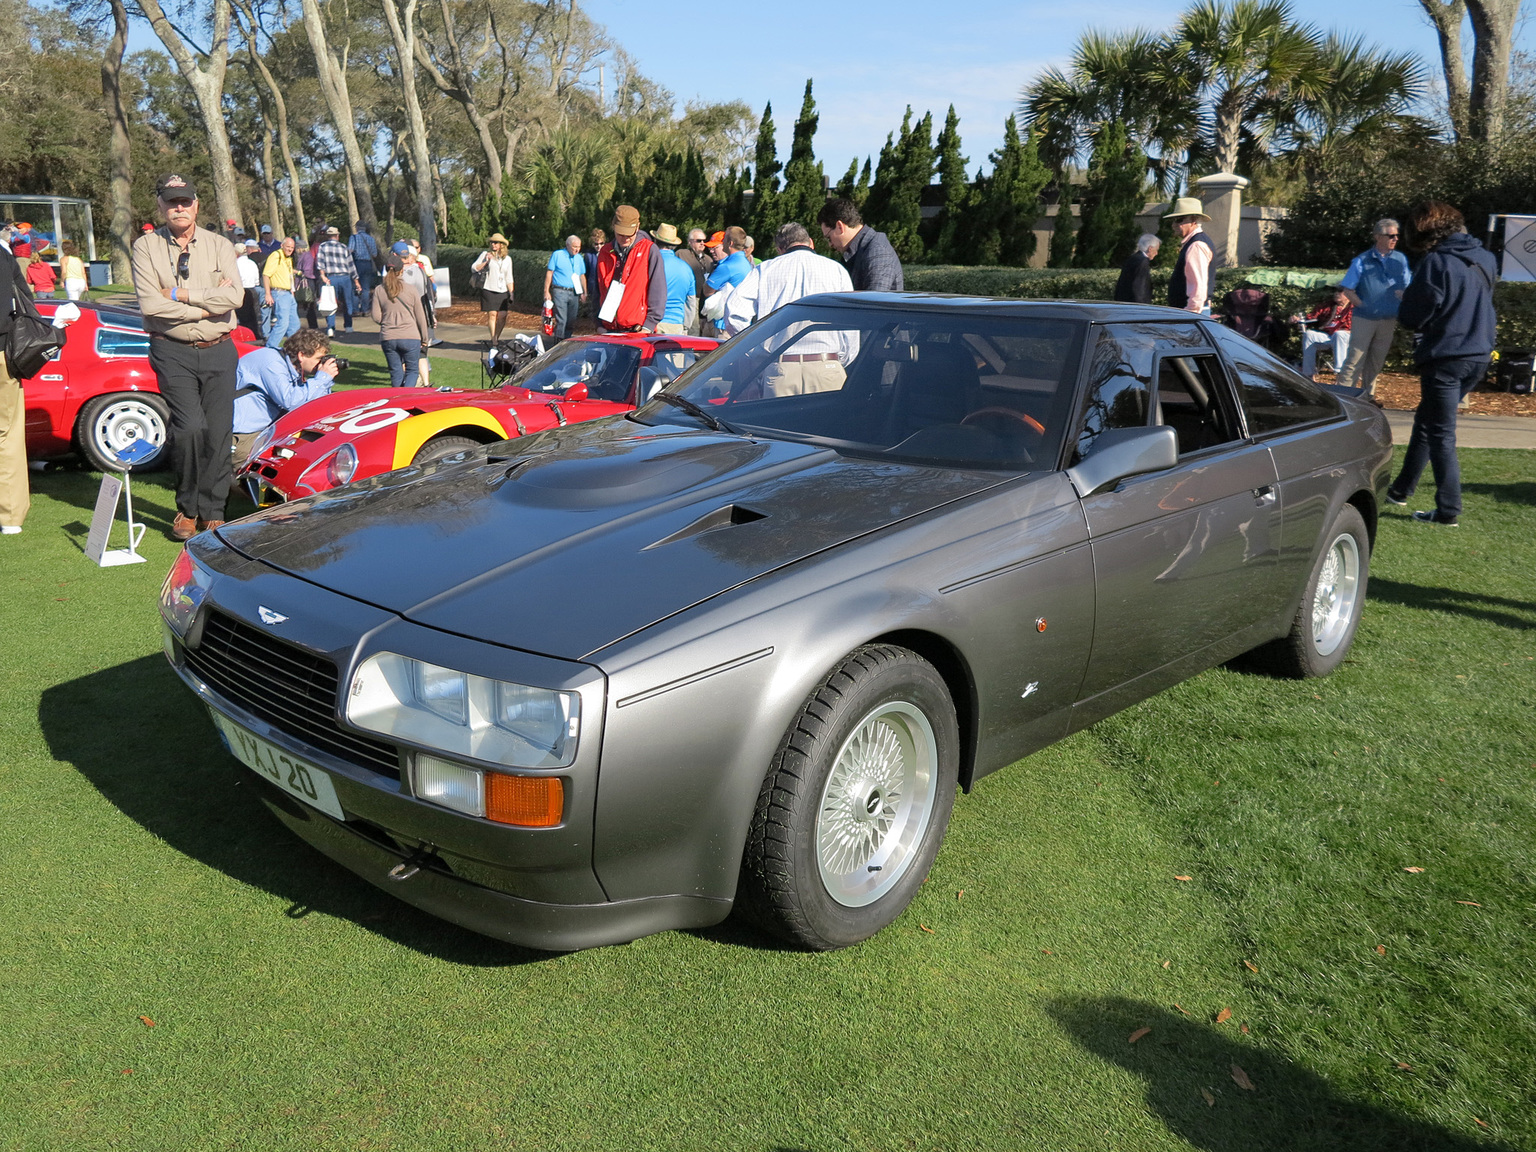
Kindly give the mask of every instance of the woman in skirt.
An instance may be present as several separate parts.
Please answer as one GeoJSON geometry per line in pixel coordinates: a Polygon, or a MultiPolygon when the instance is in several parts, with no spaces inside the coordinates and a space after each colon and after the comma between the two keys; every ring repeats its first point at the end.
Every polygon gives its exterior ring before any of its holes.
{"type": "Polygon", "coordinates": [[[484,280],[481,290],[481,311],[485,314],[489,337],[494,347],[506,324],[514,286],[513,261],[509,254],[505,237],[498,232],[490,236],[488,250],[481,253],[471,267],[474,272],[484,272],[484,280]]]}

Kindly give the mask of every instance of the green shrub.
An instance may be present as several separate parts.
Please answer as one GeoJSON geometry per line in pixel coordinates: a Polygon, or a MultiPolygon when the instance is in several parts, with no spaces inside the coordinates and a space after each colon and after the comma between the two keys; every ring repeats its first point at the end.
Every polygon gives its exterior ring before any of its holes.
{"type": "MultiPolygon", "coordinates": [[[[513,301],[537,312],[543,304],[543,278],[551,252],[518,249],[509,252],[513,260],[514,278],[513,301]]],[[[449,268],[451,291],[456,299],[478,301],[478,295],[470,287],[471,266],[485,248],[442,244],[438,248],[437,266],[449,268]]]]}

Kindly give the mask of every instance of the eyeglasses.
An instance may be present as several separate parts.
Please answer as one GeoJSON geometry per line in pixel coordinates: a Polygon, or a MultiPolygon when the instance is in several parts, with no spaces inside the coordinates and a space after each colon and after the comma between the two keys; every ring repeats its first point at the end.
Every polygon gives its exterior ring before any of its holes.
{"type": "Polygon", "coordinates": [[[187,278],[189,274],[190,256],[189,252],[184,251],[178,257],[176,274],[179,281],[187,278]]]}
{"type": "Polygon", "coordinates": [[[1383,238],[1396,241],[1400,238],[1398,233],[1384,233],[1380,234],[1383,238]]]}

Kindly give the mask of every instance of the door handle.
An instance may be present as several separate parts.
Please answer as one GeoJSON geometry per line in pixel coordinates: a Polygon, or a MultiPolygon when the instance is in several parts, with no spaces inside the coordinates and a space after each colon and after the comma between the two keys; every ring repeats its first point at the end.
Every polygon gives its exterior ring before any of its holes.
{"type": "Polygon", "coordinates": [[[1252,490],[1256,503],[1261,506],[1273,505],[1276,500],[1276,491],[1274,485],[1266,485],[1252,490]]]}

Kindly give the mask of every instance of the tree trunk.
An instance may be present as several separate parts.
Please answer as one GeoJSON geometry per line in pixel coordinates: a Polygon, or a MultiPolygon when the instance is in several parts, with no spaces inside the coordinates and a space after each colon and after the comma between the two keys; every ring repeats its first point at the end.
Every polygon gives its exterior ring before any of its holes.
{"type": "Polygon", "coordinates": [[[1236,94],[1229,91],[1221,96],[1216,105],[1215,144],[1215,155],[1216,171],[1224,173],[1235,173],[1238,157],[1244,108],[1241,100],[1236,94]]]}
{"type": "Polygon", "coordinates": [[[261,117],[262,123],[262,150],[263,182],[266,193],[269,219],[275,237],[283,234],[280,203],[273,174],[273,130],[263,108],[261,117]]]}
{"type": "Polygon", "coordinates": [[[1496,144],[1503,132],[1509,77],[1513,33],[1519,14],[1519,0],[1464,0],[1471,21],[1476,42],[1474,51],[1468,121],[1474,138],[1496,144]]]}
{"type": "Polygon", "coordinates": [[[492,136],[489,123],[481,112],[472,92],[473,67],[466,63],[465,55],[459,43],[451,9],[447,0],[439,0],[451,75],[445,74],[432,59],[423,40],[417,40],[415,58],[441,93],[460,105],[476,134],[486,158],[491,188],[499,188],[504,168],[492,136]]]}
{"type": "Polygon", "coordinates": [[[407,115],[409,144],[415,180],[418,209],[418,225],[422,250],[432,262],[436,262],[437,230],[434,209],[435,198],[425,121],[415,84],[416,42],[415,18],[418,0],[404,0],[403,8],[396,0],[380,0],[390,30],[396,53],[399,77],[407,115]]]}
{"type": "Polygon", "coordinates": [[[361,219],[358,214],[359,206],[356,194],[356,188],[349,169],[345,173],[345,194],[349,215],[348,225],[354,224],[361,219]]]}
{"type": "Polygon", "coordinates": [[[328,42],[318,0],[301,0],[304,26],[315,57],[320,86],[338,136],[342,142],[347,170],[360,195],[357,202],[357,218],[369,225],[373,232],[378,233],[377,224],[364,157],[358,142],[344,65],[333,54],[328,42]]]}
{"type": "Polygon", "coordinates": [[[121,95],[120,72],[129,29],[127,12],[123,0],[111,0],[114,33],[104,54],[101,70],[101,83],[111,128],[110,155],[110,193],[111,215],[109,231],[111,279],[116,284],[132,284],[131,263],[131,245],[134,238],[131,203],[131,152],[127,115],[121,95]]]}
{"type": "Polygon", "coordinates": [[[222,106],[225,73],[228,61],[231,14],[230,0],[212,0],[212,38],[207,55],[207,68],[199,68],[192,51],[167,18],[158,0],[140,0],[139,6],[193,93],[205,126],[212,165],[215,197],[220,220],[242,218],[238,190],[238,180],[233,163],[222,106]]]}
{"type": "Polygon", "coordinates": [[[444,181],[442,177],[440,165],[435,156],[431,163],[431,175],[437,224],[439,233],[446,231],[447,204],[444,181]]]}
{"type": "Polygon", "coordinates": [[[1462,23],[1467,13],[1466,0],[1418,0],[1435,26],[1439,42],[1447,95],[1448,113],[1453,131],[1458,140],[1470,139],[1469,105],[1470,96],[1461,40],[1462,23]]]}

